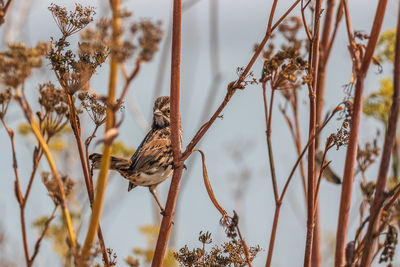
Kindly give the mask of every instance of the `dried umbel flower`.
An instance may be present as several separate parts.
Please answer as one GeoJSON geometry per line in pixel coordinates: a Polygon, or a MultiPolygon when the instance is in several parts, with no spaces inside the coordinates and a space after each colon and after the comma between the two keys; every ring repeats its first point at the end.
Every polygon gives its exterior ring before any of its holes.
{"type": "MultiPolygon", "coordinates": [[[[217,267],[234,266],[246,266],[248,265],[241,242],[236,239],[233,239],[229,241],[224,243],[220,246],[214,246],[211,250],[207,251],[204,246],[211,243],[211,234],[208,232],[204,233],[200,232],[199,236],[199,240],[202,244],[202,247],[190,250],[187,245],[186,245],[173,255],[181,266],[213,266],[217,267]]],[[[261,247],[258,246],[254,247],[250,247],[249,250],[250,261],[253,261],[258,252],[261,251],[261,247]]]]}
{"type": "Polygon", "coordinates": [[[104,25],[109,22],[103,19],[97,25],[97,29],[90,28],[80,33],[81,41],[79,44],[79,55],[80,61],[90,66],[93,71],[103,63],[104,63],[107,58],[109,54],[109,49],[108,44],[106,38],[108,35],[108,25],[105,29],[104,25]]]}
{"type": "Polygon", "coordinates": [[[364,197],[367,201],[368,203],[372,203],[372,198],[375,191],[376,186],[376,182],[375,181],[372,181],[368,182],[361,182],[360,184],[360,188],[362,193],[364,197]]]}
{"type": "Polygon", "coordinates": [[[384,244],[383,250],[380,256],[379,263],[385,262],[389,262],[389,266],[394,266],[390,263],[392,263],[394,258],[396,246],[398,242],[398,233],[397,229],[393,226],[389,225],[387,230],[386,237],[384,244]]]}
{"type": "Polygon", "coordinates": [[[63,8],[55,4],[51,4],[49,8],[57,25],[65,38],[79,31],[88,25],[93,19],[95,12],[93,7],[83,7],[82,5],[78,4],[75,5],[75,10],[68,12],[66,8],[63,8]]]}
{"type": "Polygon", "coordinates": [[[41,112],[37,112],[38,117],[41,128],[44,130],[48,138],[50,138],[63,129],[67,122],[69,114],[68,104],[64,90],[60,88],[57,88],[50,82],[39,85],[39,91],[40,95],[38,101],[42,108],[41,112]]]}
{"type": "Polygon", "coordinates": [[[286,19],[285,19],[284,23],[281,23],[278,28],[278,30],[285,38],[289,43],[290,46],[293,46],[293,44],[296,44],[300,46],[301,41],[297,38],[296,37],[299,30],[303,27],[303,23],[299,17],[294,16],[286,19]]]}
{"type": "Polygon", "coordinates": [[[56,112],[56,113],[61,115],[66,113],[68,109],[67,102],[64,91],[60,88],[56,88],[54,84],[50,82],[43,84],[39,84],[39,91],[40,95],[39,100],[39,104],[44,108],[45,112],[56,112]]]}
{"type": "Polygon", "coordinates": [[[98,100],[95,96],[87,92],[82,92],[78,94],[78,97],[81,102],[82,107],[85,109],[92,120],[96,125],[97,126],[99,126],[105,122],[106,110],[106,105],[98,100]]]}
{"type": "Polygon", "coordinates": [[[374,139],[372,143],[368,142],[364,145],[364,149],[360,146],[358,147],[357,154],[357,162],[359,167],[362,172],[365,172],[368,168],[370,166],[374,163],[376,159],[379,155],[380,149],[377,144],[377,139],[374,139]]]}
{"type": "Polygon", "coordinates": [[[128,257],[124,259],[125,263],[130,267],[139,267],[140,265],[140,261],[132,256],[131,254],[129,257],[128,255],[128,257]]]}
{"type": "Polygon", "coordinates": [[[208,244],[212,243],[211,233],[207,231],[208,232],[203,233],[203,231],[200,231],[199,236],[199,241],[204,244],[208,244]]]}
{"type": "MultiPolygon", "coordinates": [[[[238,85],[237,89],[244,89],[247,85],[251,85],[258,84],[258,82],[256,78],[255,79],[254,74],[251,70],[244,79],[240,85],[238,85]]],[[[245,67],[237,67],[236,73],[237,71],[237,76],[240,78],[243,74],[245,70],[245,67]]],[[[233,85],[236,83],[231,83],[229,86],[228,84],[228,88],[231,88],[231,84],[233,85]]]]}
{"type": "Polygon", "coordinates": [[[63,88],[70,94],[74,94],[77,90],[84,90],[88,87],[91,76],[94,74],[95,70],[106,59],[99,60],[98,54],[97,54],[92,51],[91,54],[80,53],[78,59],[74,53],[70,50],[64,50],[64,48],[60,48],[58,44],[53,42],[50,50],[47,57],[50,61],[58,79],[63,88]]]}
{"type": "Polygon", "coordinates": [[[10,87],[15,88],[19,85],[24,82],[27,77],[31,74],[33,68],[38,68],[42,66],[43,57],[46,53],[48,49],[48,43],[39,43],[34,47],[27,48],[24,44],[20,43],[11,43],[7,51],[0,52],[0,83],[10,87]]]}
{"type": "Polygon", "coordinates": [[[150,61],[159,48],[159,44],[161,40],[163,35],[163,31],[161,29],[161,22],[154,23],[149,20],[142,20],[138,25],[131,28],[132,32],[134,32],[137,30],[134,28],[138,27],[141,32],[141,36],[139,36],[139,43],[141,50],[139,54],[140,58],[146,61],[150,61]]]}
{"type": "MultiPolygon", "coordinates": [[[[161,40],[163,35],[163,31],[161,29],[161,22],[157,22],[155,23],[147,19],[140,21],[131,25],[129,33],[126,34],[125,39],[118,43],[112,42],[111,35],[109,37],[109,45],[111,52],[116,60],[119,62],[124,62],[131,58],[136,52],[138,59],[145,61],[150,61],[159,48],[159,44],[161,40]]],[[[121,37],[125,34],[125,29],[121,27],[119,34],[120,39],[124,39],[121,37]]]]}
{"type": "MultiPolygon", "coordinates": [[[[59,205],[61,202],[61,196],[57,181],[55,177],[49,178],[51,173],[47,172],[42,172],[42,181],[46,188],[50,197],[51,197],[55,204],[55,205],[59,205]]],[[[66,175],[65,175],[61,177],[61,179],[63,184],[65,195],[66,196],[67,196],[72,192],[73,186],[75,183],[73,180],[66,175]]]]}
{"type": "Polygon", "coordinates": [[[280,90],[295,89],[299,87],[302,83],[309,82],[308,77],[305,72],[308,67],[307,63],[300,55],[298,48],[291,47],[286,50],[282,50],[277,53],[271,58],[264,61],[264,63],[261,77],[260,82],[265,82],[270,81],[272,88],[280,90]],[[301,82],[297,82],[300,78],[301,82]]]}
{"type": "Polygon", "coordinates": [[[12,97],[11,89],[9,88],[8,88],[5,90],[0,92],[0,108],[1,106],[0,113],[0,118],[4,118],[5,115],[7,111],[10,101],[12,97]]]}
{"type": "Polygon", "coordinates": [[[328,138],[326,143],[330,145],[335,145],[337,150],[341,147],[347,145],[349,140],[349,127],[348,123],[344,122],[343,122],[341,126],[337,131],[336,133],[332,133],[328,138]]]}
{"type": "Polygon", "coordinates": [[[52,41],[50,50],[47,56],[50,61],[58,79],[63,88],[71,95],[80,90],[84,90],[88,87],[90,79],[96,70],[106,59],[108,54],[107,47],[96,39],[93,39],[93,34],[83,35],[82,41],[79,45],[79,51],[78,56],[68,48],[71,44],[67,41],[67,37],[83,29],[93,20],[94,10],[92,7],[83,7],[77,3],[75,10],[68,13],[66,9],[54,4],[49,7],[52,14],[63,35],[58,41],[52,41]]]}

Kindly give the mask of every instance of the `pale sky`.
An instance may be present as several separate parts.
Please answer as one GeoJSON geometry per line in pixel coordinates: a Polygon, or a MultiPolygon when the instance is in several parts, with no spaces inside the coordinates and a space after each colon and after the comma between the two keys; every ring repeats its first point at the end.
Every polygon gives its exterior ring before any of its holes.
{"type": "MultiPolygon", "coordinates": [[[[264,266],[266,257],[274,210],[274,202],[267,156],[267,148],[265,138],[265,125],[261,86],[254,85],[237,92],[223,112],[225,118],[215,122],[198,147],[205,152],[208,171],[215,194],[221,205],[231,214],[233,209],[238,210],[242,232],[248,245],[260,245],[264,250],[257,256],[254,266],[264,266]],[[244,168],[250,169],[250,179],[240,204],[233,197],[234,183],[231,178],[233,174],[240,172],[244,168]],[[245,155],[239,164],[233,161],[229,153],[229,147],[244,148],[245,155]]],[[[210,68],[210,44],[209,5],[211,0],[199,0],[197,4],[185,12],[183,17],[181,106],[184,148],[197,130],[213,77],[210,68]]],[[[215,110],[224,97],[227,83],[237,78],[236,68],[247,64],[252,54],[253,45],[261,41],[264,34],[272,1],[252,0],[243,1],[219,0],[219,30],[218,34],[222,80],[217,92],[211,111],[215,110]]],[[[115,174],[110,177],[102,221],[103,234],[107,246],[112,247],[118,256],[118,266],[127,266],[123,261],[134,247],[145,246],[145,241],[138,231],[139,227],[153,222],[153,199],[146,188],[138,188],[128,193],[126,180],[115,174]]],[[[199,231],[211,231],[216,245],[224,239],[223,229],[219,225],[220,215],[208,198],[202,179],[200,158],[196,156],[189,170],[184,171],[184,184],[178,200],[178,216],[174,219],[175,241],[177,249],[187,244],[191,247],[199,245],[198,236],[199,231]]],[[[282,206],[272,266],[303,266],[305,235],[305,208],[300,179],[297,172],[282,206]]],[[[0,225],[6,231],[10,251],[23,261],[18,205],[14,195],[14,181],[8,136],[1,126],[0,131],[0,160],[3,173],[0,183],[0,213],[6,219],[0,220],[0,225]]],[[[120,138],[130,147],[138,146],[144,135],[128,108],[133,96],[145,119],[150,120],[152,104],[154,100],[154,90],[161,53],[160,51],[153,61],[143,66],[137,79],[133,81],[127,100],[124,121],[120,129],[120,138]]],[[[351,66],[347,50],[347,38],[342,20],[329,64],[326,85],[326,111],[336,106],[344,97],[342,86],[349,82],[351,66]]],[[[8,37],[8,41],[23,41],[32,44],[59,36],[58,30],[47,8],[52,1],[41,1],[31,3],[26,20],[19,33],[8,37]]],[[[321,220],[324,266],[331,266],[333,251],[327,244],[333,244],[336,231],[340,192],[340,187],[323,181],[320,191],[321,220]]],[[[278,96],[272,126],[272,138],[280,192],[296,158],[292,141],[287,125],[277,107],[283,100],[278,96]]],[[[167,32],[171,10],[171,1],[159,0],[123,1],[123,6],[134,13],[134,18],[149,18],[163,21],[163,29],[167,32]]],[[[28,230],[34,218],[51,213],[52,204],[37,174],[26,213],[28,230]]],[[[353,29],[368,32],[372,23],[377,1],[349,0],[353,29]]],[[[16,135],[17,155],[24,189],[33,163],[31,161],[32,142],[16,135]]],[[[358,224],[358,209],[361,199],[358,189],[360,177],[356,177],[351,209],[349,239],[354,237],[354,232],[358,224]]],[[[384,72],[378,76],[373,65],[365,83],[365,89],[367,93],[377,89],[381,78],[391,76],[392,66],[384,66],[384,72]]],[[[394,28],[397,20],[398,1],[389,1],[382,31],[394,28]]],[[[49,243],[44,243],[34,266],[47,266],[59,262],[50,250],[49,243]]],[[[378,125],[373,119],[362,119],[360,143],[372,140],[378,125]]],[[[308,130],[307,100],[309,95],[303,87],[300,99],[303,142],[308,130]]],[[[328,154],[334,168],[340,176],[343,172],[345,148],[328,154]]],[[[105,93],[107,82],[107,66],[91,81],[92,88],[105,93]]],[[[5,119],[14,130],[23,119],[20,109],[14,104],[5,119]]],[[[33,95],[37,83],[56,79],[52,73],[31,82],[26,90],[33,95]]],[[[322,141],[339,127],[339,122],[333,120],[323,132],[322,141]]],[[[169,94],[169,66],[168,62],[162,90],[163,94],[169,94]]],[[[77,168],[79,162],[71,155],[71,161],[60,165],[60,169],[77,168]]],[[[283,13],[292,1],[279,1],[276,17],[283,13]]],[[[97,19],[103,14],[105,8],[96,1],[82,1],[97,7],[97,19]]],[[[169,180],[158,188],[164,204],[169,180]]],[[[29,243],[32,251],[38,232],[29,230],[29,243]]],[[[79,235],[79,242],[83,244],[86,228],[85,222],[79,235]]],[[[260,60],[253,68],[255,76],[259,77],[261,67],[260,60]]],[[[376,179],[376,164],[367,174],[370,179],[376,179]]],[[[56,1],[58,5],[74,6],[70,1],[56,1]]],[[[39,171],[48,170],[46,162],[42,160],[39,171]]],[[[1,26],[0,33],[3,44],[6,26],[1,26]]],[[[73,177],[78,180],[83,179],[80,172],[75,172],[73,177]]],[[[74,147],[75,141],[70,138],[70,145],[74,147]]],[[[299,15],[299,7],[293,14],[299,15]]],[[[15,4],[23,2],[15,0],[15,4]]]]}

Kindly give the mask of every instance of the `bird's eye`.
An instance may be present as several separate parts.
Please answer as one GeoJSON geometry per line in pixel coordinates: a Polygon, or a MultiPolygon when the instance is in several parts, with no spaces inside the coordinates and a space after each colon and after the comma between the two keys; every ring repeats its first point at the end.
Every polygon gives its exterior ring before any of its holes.
{"type": "Polygon", "coordinates": [[[167,113],[169,114],[170,113],[170,109],[167,109],[167,113]]]}

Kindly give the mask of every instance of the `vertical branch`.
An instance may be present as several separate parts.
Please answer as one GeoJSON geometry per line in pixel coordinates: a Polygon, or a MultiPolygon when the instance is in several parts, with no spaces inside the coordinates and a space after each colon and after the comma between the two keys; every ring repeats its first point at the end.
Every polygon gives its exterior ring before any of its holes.
{"type": "Polygon", "coordinates": [[[353,108],[353,112],[351,120],[348,149],[347,150],[344,170],[341,196],[336,239],[335,267],[343,266],[344,262],[346,241],[348,228],[349,212],[351,202],[352,190],[355,167],[355,163],[357,154],[359,130],[362,107],[362,96],[364,84],[364,80],[372,58],[378,39],[383,20],[387,2],[387,0],[380,0],[378,4],[367,48],[363,59],[361,67],[357,74],[357,79],[355,87],[355,92],[353,108]]]}
{"type": "MultiPolygon", "coordinates": [[[[311,266],[311,260],[313,240],[314,225],[315,195],[315,139],[313,139],[308,150],[308,162],[307,201],[307,232],[305,249],[304,266],[307,267],[311,266]]],[[[314,26],[311,50],[312,48],[311,58],[312,84],[309,88],[310,109],[309,130],[309,138],[315,135],[316,131],[316,94],[318,71],[319,49],[319,32],[320,22],[321,4],[321,0],[317,0],[315,4],[314,26]]]]}
{"type": "Polygon", "coordinates": [[[363,266],[367,266],[371,264],[374,254],[373,252],[374,242],[377,235],[377,231],[381,216],[381,210],[383,203],[386,199],[385,192],[390,160],[396,134],[397,123],[399,111],[400,99],[400,6],[399,8],[398,21],[397,26],[395,50],[394,69],[394,89],[392,99],[392,104],[388,124],[388,128],[385,137],[381,160],[373,202],[370,209],[369,223],[364,246],[361,264],[363,266]]]}
{"type": "Polygon", "coordinates": [[[262,85],[263,89],[264,112],[265,113],[266,125],[266,133],[267,145],[269,161],[271,177],[272,181],[274,195],[275,203],[278,204],[279,198],[278,188],[277,185],[275,167],[273,153],[272,149],[271,134],[271,125],[272,109],[273,101],[274,89],[272,89],[270,104],[270,110],[268,113],[268,105],[266,95],[266,85],[265,81],[262,85]]]}
{"type": "Polygon", "coordinates": [[[174,0],[173,11],[172,45],[171,62],[171,86],[170,90],[171,104],[171,114],[170,118],[171,122],[171,142],[175,169],[174,170],[166,205],[164,218],[163,217],[152,263],[152,267],[161,267],[167,246],[172,224],[173,216],[175,209],[182,175],[183,165],[181,157],[180,119],[179,109],[180,89],[180,72],[181,50],[181,38],[182,16],[182,0],[174,0]]]}
{"type": "MultiPolygon", "coordinates": [[[[93,205],[93,209],[88,230],[82,252],[84,257],[88,256],[92,245],[94,241],[98,228],[104,202],[106,186],[107,185],[109,164],[110,164],[111,144],[113,142],[107,141],[104,145],[103,155],[96,188],[96,192],[93,205]]],[[[118,62],[115,54],[111,52],[110,73],[107,103],[114,103],[116,92],[118,68],[118,62]]],[[[120,12],[121,0],[110,0],[112,11],[112,43],[116,46],[119,42],[120,18],[120,12]]],[[[105,135],[107,135],[114,126],[114,109],[108,105],[106,113],[105,135]]]]}

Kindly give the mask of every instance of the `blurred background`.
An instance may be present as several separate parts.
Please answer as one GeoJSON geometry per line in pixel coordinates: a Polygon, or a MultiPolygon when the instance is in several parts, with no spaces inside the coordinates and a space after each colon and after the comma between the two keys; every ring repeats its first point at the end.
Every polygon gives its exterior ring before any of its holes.
{"type": "MultiPolygon", "coordinates": [[[[185,0],[184,5],[182,43],[181,107],[184,148],[200,127],[222,102],[228,83],[238,78],[237,67],[246,66],[252,55],[254,45],[263,39],[272,1],[252,0],[243,1],[221,0],[185,0]]],[[[263,266],[265,262],[275,206],[269,169],[265,132],[265,123],[261,85],[248,85],[245,90],[237,92],[223,112],[223,117],[215,122],[197,147],[204,151],[210,179],[215,194],[221,205],[231,214],[233,209],[237,211],[242,233],[248,245],[260,245],[264,250],[257,255],[254,266],[263,266]]],[[[169,33],[173,1],[157,0],[123,1],[123,7],[132,12],[134,20],[148,18],[154,21],[160,20],[165,34],[158,52],[152,62],[143,65],[137,78],[133,81],[126,98],[123,121],[118,139],[127,147],[134,149],[139,145],[146,132],[151,119],[154,100],[158,95],[169,95],[170,56],[169,33]]],[[[160,219],[152,197],[146,188],[138,187],[127,193],[128,182],[116,173],[111,173],[101,222],[106,246],[112,248],[117,255],[118,266],[127,266],[123,259],[131,255],[134,248],[151,248],[152,244],[145,226],[153,225],[160,219]]],[[[211,231],[215,245],[225,241],[224,229],[219,225],[220,215],[210,201],[203,183],[200,157],[194,153],[186,164],[169,246],[178,249],[186,244],[190,247],[199,247],[198,232],[211,231]]],[[[302,266],[305,241],[306,211],[300,176],[297,171],[282,206],[272,266],[302,266]]],[[[14,0],[7,15],[5,24],[0,28],[1,50],[5,50],[9,42],[24,42],[30,45],[61,36],[48,8],[52,1],[14,0]]],[[[24,265],[18,205],[14,193],[14,177],[9,139],[4,129],[0,127],[0,165],[2,172],[0,183],[0,230],[6,241],[5,253],[14,259],[20,266],[24,265]]],[[[327,70],[325,115],[345,98],[344,86],[351,79],[351,63],[347,48],[348,42],[343,20],[336,38],[327,70]]],[[[341,186],[322,181],[320,192],[320,211],[322,239],[323,266],[332,266],[341,186]]],[[[74,140],[72,134],[64,136],[68,147],[56,152],[59,168],[74,178],[81,193],[70,204],[80,208],[83,225],[77,225],[79,242],[83,243],[90,214],[79,161],[76,156],[74,140]]],[[[272,121],[272,137],[279,190],[281,190],[297,157],[288,126],[277,108],[272,121]]],[[[38,174],[32,188],[32,195],[26,210],[28,233],[31,248],[40,232],[32,225],[39,217],[51,214],[53,206],[38,174]]],[[[369,32],[378,1],[348,1],[354,30],[369,32]]],[[[32,164],[31,159],[34,137],[16,134],[16,147],[22,187],[26,187],[32,164]]],[[[28,97],[37,98],[37,84],[49,81],[57,82],[47,61],[41,70],[35,72],[26,85],[28,97]]],[[[60,266],[61,262],[57,254],[47,252],[57,248],[54,241],[45,240],[34,266],[60,266]]],[[[366,94],[378,89],[382,78],[392,76],[392,65],[383,65],[383,72],[379,74],[376,66],[371,66],[365,85],[366,94]]],[[[358,184],[361,178],[356,176],[351,209],[349,238],[353,237],[359,222],[359,207],[362,200],[358,184]]],[[[364,117],[361,122],[360,143],[371,142],[379,130],[383,133],[382,125],[371,118],[364,117]]],[[[304,144],[308,131],[308,91],[303,87],[299,94],[301,128],[304,144]]],[[[108,65],[104,65],[91,81],[91,89],[105,95],[108,82],[108,65]]],[[[389,1],[382,32],[394,28],[397,20],[398,1],[389,1]]],[[[341,176],[343,172],[345,147],[337,151],[332,149],[328,155],[332,168],[341,176]]],[[[12,105],[6,117],[9,126],[17,130],[24,119],[19,106],[12,105]]],[[[90,5],[96,8],[95,20],[110,15],[108,1],[78,1],[83,5],[90,5]]],[[[341,122],[332,120],[322,133],[322,141],[340,127],[341,122]]],[[[170,180],[157,187],[160,197],[165,204],[170,180]]],[[[292,1],[284,0],[278,2],[276,18],[285,12],[292,1]]],[[[83,138],[93,130],[86,115],[82,115],[84,127],[83,138]]],[[[254,77],[259,78],[262,66],[261,59],[253,67],[254,77]]],[[[377,163],[367,171],[367,178],[376,179],[377,163]]],[[[57,1],[58,5],[73,9],[75,4],[70,1],[57,1]]],[[[42,160],[38,171],[49,170],[46,161],[42,160]]],[[[91,152],[101,152],[101,145],[95,146],[93,141],[91,152]]],[[[277,93],[276,106],[283,103],[283,97],[277,93]]],[[[284,39],[278,34],[274,40],[279,45],[284,39]]],[[[134,61],[126,63],[128,70],[134,67],[134,61]]],[[[299,7],[291,14],[300,16],[299,7]]],[[[306,38],[302,29],[299,37],[306,38]]],[[[79,40],[77,33],[72,39],[79,40]]],[[[97,136],[102,137],[102,128],[97,136]]],[[[123,87],[122,78],[119,89],[123,87]]]]}

